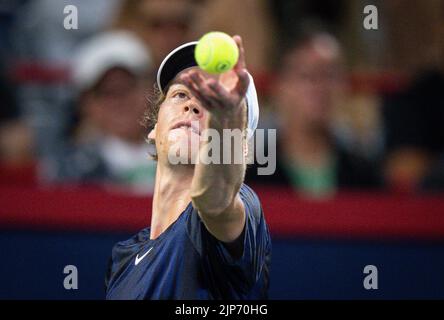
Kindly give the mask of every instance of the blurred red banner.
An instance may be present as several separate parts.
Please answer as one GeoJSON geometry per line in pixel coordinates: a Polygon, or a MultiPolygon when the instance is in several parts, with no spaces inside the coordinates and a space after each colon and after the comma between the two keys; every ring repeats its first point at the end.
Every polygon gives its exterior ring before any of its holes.
{"type": "MultiPolygon", "coordinates": [[[[427,240],[444,239],[444,197],[433,196],[421,197],[417,196],[353,193],[342,193],[329,200],[318,201],[301,199],[290,190],[262,187],[255,188],[260,198],[271,233],[275,236],[284,237],[292,237],[296,236],[374,239],[422,239],[427,240]]],[[[83,187],[46,188],[29,186],[14,186],[0,185],[0,224],[1,228],[48,230],[135,232],[150,224],[152,198],[115,193],[95,188],[83,187]]]]}

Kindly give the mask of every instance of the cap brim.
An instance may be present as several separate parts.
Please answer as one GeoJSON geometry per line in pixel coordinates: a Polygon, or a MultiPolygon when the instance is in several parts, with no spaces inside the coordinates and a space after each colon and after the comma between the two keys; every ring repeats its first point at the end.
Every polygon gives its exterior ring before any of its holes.
{"type": "Polygon", "coordinates": [[[166,57],[162,62],[159,68],[157,75],[157,84],[161,92],[164,93],[165,89],[171,81],[175,78],[177,74],[186,69],[191,67],[198,66],[194,56],[195,46],[196,48],[197,41],[194,41],[181,45],[171,52],[166,57]]]}

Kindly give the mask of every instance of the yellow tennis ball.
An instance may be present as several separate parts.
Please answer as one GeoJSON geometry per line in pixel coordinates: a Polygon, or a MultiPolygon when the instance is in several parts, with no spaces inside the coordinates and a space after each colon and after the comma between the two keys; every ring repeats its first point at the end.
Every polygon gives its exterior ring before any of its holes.
{"type": "Polygon", "coordinates": [[[237,63],[239,55],[239,51],[236,42],[228,34],[221,32],[211,32],[204,35],[198,42],[195,49],[195,59],[200,68],[211,74],[219,74],[227,71],[233,68],[237,63]]]}

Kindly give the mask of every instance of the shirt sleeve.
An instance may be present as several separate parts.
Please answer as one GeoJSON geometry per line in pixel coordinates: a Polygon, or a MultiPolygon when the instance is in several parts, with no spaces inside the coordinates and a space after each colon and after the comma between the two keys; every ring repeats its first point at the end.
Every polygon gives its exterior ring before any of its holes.
{"type": "Polygon", "coordinates": [[[269,233],[258,197],[251,188],[244,184],[242,184],[239,194],[245,208],[246,219],[241,242],[243,245],[242,255],[236,258],[231,255],[224,243],[214,237],[206,228],[195,209],[192,210],[187,226],[190,238],[198,252],[201,256],[210,281],[220,290],[248,293],[256,283],[264,272],[268,272],[268,266],[271,253],[271,242],[269,233]]]}

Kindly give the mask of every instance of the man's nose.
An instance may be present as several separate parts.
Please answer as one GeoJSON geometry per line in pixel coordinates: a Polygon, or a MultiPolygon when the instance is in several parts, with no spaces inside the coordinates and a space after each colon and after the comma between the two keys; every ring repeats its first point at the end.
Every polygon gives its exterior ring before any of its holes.
{"type": "Polygon", "coordinates": [[[194,118],[201,118],[203,115],[203,108],[194,103],[191,103],[187,104],[183,107],[184,113],[189,114],[194,118]]]}

